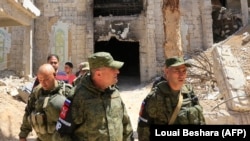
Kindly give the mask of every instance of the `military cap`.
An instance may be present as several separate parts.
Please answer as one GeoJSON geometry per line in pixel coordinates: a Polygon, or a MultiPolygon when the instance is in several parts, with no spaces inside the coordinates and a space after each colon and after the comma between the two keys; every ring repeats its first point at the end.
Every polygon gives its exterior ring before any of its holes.
{"type": "Polygon", "coordinates": [[[89,63],[87,62],[82,62],[81,65],[82,65],[82,69],[80,70],[89,70],[89,63]]]}
{"type": "Polygon", "coordinates": [[[185,61],[184,61],[183,57],[178,57],[174,56],[176,57],[167,58],[165,62],[166,67],[174,67],[179,66],[184,64],[185,65],[188,67],[191,67],[191,64],[185,61]]]}
{"type": "Polygon", "coordinates": [[[85,62],[81,62],[79,65],[81,68],[85,62]]]}
{"type": "Polygon", "coordinates": [[[114,60],[110,53],[106,52],[98,52],[93,54],[89,57],[88,58],[89,65],[91,70],[92,69],[103,67],[107,67],[119,69],[123,66],[124,62],[122,62],[114,60]]]}

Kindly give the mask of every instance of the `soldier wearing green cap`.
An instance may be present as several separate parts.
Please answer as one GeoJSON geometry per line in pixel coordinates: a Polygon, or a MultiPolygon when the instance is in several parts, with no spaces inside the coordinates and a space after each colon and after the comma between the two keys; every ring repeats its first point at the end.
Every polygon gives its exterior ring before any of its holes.
{"type": "Polygon", "coordinates": [[[74,81],[73,82],[73,86],[75,86],[79,83],[80,83],[81,78],[85,76],[87,73],[88,75],[89,69],[89,63],[87,62],[83,62],[81,63],[82,67],[77,77],[77,79],[76,77],[74,81]]]}
{"type": "MultiPolygon", "coordinates": [[[[166,59],[165,63],[165,67],[169,67],[173,65],[177,65],[184,64],[188,67],[192,67],[191,66],[189,63],[185,62],[183,58],[181,57],[175,57],[177,56],[173,57],[168,59],[166,59]]],[[[156,78],[154,82],[153,83],[152,88],[154,88],[158,83],[162,81],[166,81],[165,74],[164,72],[164,75],[156,78]]]]}
{"type": "Polygon", "coordinates": [[[131,123],[130,118],[128,114],[124,103],[120,96],[119,91],[116,86],[118,79],[119,69],[123,66],[124,62],[114,60],[110,53],[106,52],[97,52],[88,57],[89,66],[90,72],[86,77],[81,78],[81,82],[75,87],[74,97],[71,103],[71,110],[72,120],[64,121],[58,124],[58,131],[63,137],[66,133],[71,135],[73,141],[83,141],[87,140],[96,141],[129,141],[133,140],[133,129],[131,123]],[[62,124],[69,123],[68,125],[74,125],[75,127],[72,131],[72,133],[67,133],[69,130],[62,124]]]}
{"type": "Polygon", "coordinates": [[[204,119],[202,107],[199,103],[197,96],[195,95],[191,85],[185,83],[187,75],[187,68],[192,66],[181,57],[172,57],[165,60],[164,76],[162,80],[158,82],[155,82],[155,86],[151,90],[145,99],[143,100],[139,114],[139,119],[137,131],[138,133],[138,139],[142,141],[150,141],[150,134],[155,135],[150,133],[150,127],[153,125],[166,125],[177,124],[182,125],[186,124],[201,125],[205,124],[205,119],[204,119]]]}

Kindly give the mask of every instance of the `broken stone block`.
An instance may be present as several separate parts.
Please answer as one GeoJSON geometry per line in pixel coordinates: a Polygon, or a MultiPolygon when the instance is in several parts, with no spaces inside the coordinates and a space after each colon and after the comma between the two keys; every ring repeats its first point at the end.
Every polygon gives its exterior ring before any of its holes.
{"type": "Polygon", "coordinates": [[[23,101],[26,103],[27,103],[29,95],[30,95],[32,90],[33,85],[34,81],[33,83],[29,83],[25,85],[18,89],[18,93],[20,93],[18,95],[22,100],[23,101]]]}
{"type": "Polygon", "coordinates": [[[243,37],[242,40],[244,44],[250,41],[250,36],[248,32],[244,32],[246,33],[243,33],[243,37]]]}
{"type": "Polygon", "coordinates": [[[214,74],[217,81],[218,87],[220,92],[224,97],[224,101],[229,109],[233,111],[250,111],[250,100],[249,95],[245,92],[246,80],[246,79],[242,70],[236,58],[232,55],[231,51],[230,46],[222,45],[224,46],[218,45],[213,50],[213,54],[214,74]]]}

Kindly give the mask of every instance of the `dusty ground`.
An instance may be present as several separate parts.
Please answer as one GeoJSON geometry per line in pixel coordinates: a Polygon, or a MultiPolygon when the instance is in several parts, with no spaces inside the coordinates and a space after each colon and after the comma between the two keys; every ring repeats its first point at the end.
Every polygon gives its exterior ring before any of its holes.
{"type": "MultiPolygon", "coordinates": [[[[25,106],[25,103],[19,100],[17,100],[16,96],[10,96],[17,94],[16,89],[25,83],[25,79],[16,77],[13,73],[8,71],[6,72],[1,72],[0,75],[0,141],[17,141],[20,125],[21,124],[25,106]]],[[[206,119],[208,123],[225,124],[234,124],[234,122],[241,119],[242,117],[233,116],[239,113],[233,113],[228,112],[224,104],[221,105],[214,109],[214,107],[224,100],[216,97],[219,93],[218,88],[214,87],[209,77],[205,78],[198,76],[194,76],[188,79],[188,82],[193,83],[196,91],[199,96],[202,105],[204,109],[204,113],[206,114],[206,119]]],[[[120,85],[121,95],[126,105],[128,112],[130,116],[134,131],[136,132],[138,115],[140,107],[142,101],[148,93],[152,85],[152,81],[144,84],[139,84],[134,82],[133,79],[128,79],[124,83],[120,85]]],[[[238,33],[234,36],[223,42],[226,44],[231,45],[232,51],[237,58],[245,74],[246,78],[250,77],[250,64],[247,62],[250,62],[250,57],[249,55],[250,47],[249,43],[245,44],[242,44],[242,34],[246,31],[250,31],[250,27],[246,27],[244,30],[238,33]]],[[[31,133],[29,137],[29,141],[35,141],[35,133],[31,133]]],[[[210,51],[208,50],[204,53],[211,57],[210,51]]],[[[199,72],[199,70],[192,70],[192,72],[199,72]]],[[[208,59],[211,61],[212,59],[208,59]]]]}
{"type": "MultiPolygon", "coordinates": [[[[21,78],[15,77],[15,74],[10,71],[1,71],[0,82],[0,141],[17,141],[18,139],[18,135],[20,126],[22,121],[22,117],[24,113],[24,109],[26,104],[18,99],[15,95],[18,93],[16,89],[23,85],[24,85],[26,81],[25,80],[21,78]]],[[[36,134],[32,133],[31,133],[31,138],[36,134]]]]}

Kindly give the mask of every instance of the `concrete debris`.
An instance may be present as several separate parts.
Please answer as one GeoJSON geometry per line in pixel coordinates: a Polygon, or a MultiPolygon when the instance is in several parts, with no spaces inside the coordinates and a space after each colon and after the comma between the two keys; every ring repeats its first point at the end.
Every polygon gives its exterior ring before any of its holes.
{"type": "Polygon", "coordinates": [[[242,20],[237,14],[232,13],[231,9],[228,9],[224,7],[217,6],[213,6],[212,19],[213,17],[213,30],[214,42],[216,43],[221,41],[225,39],[236,32],[237,31],[242,27],[243,27],[242,20]]]}
{"type": "Polygon", "coordinates": [[[250,76],[247,76],[246,79],[249,80],[250,80],[250,76]]]}
{"type": "Polygon", "coordinates": [[[246,33],[243,33],[243,37],[242,38],[243,44],[244,44],[250,41],[250,36],[248,32],[244,32],[246,33]]]}
{"type": "Polygon", "coordinates": [[[26,103],[28,98],[28,96],[31,90],[28,91],[29,86],[30,86],[32,82],[30,82],[24,78],[21,78],[16,75],[13,71],[5,70],[1,71],[0,72],[0,93],[3,94],[8,94],[15,98],[19,99],[24,102],[26,103]],[[29,83],[30,85],[28,85],[29,83]]]}
{"type": "Polygon", "coordinates": [[[18,96],[19,93],[16,88],[12,87],[13,88],[8,89],[7,93],[11,94],[9,95],[16,97],[14,96],[18,96]]]}
{"type": "Polygon", "coordinates": [[[19,96],[22,100],[23,101],[26,103],[27,103],[29,95],[30,95],[32,90],[33,84],[34,83],[30,82],[22,86],[18,89],[19,96]]]}
{"type": "Polygon", "coordinates": [[[215,92],[214,92],[207,94],[204,95],[203,99],[208,100],[216,100],[220,98],[221,98],[221,93],[220,95],[219,91],[215,92]]]}
{"type": "Polygon", "coordinates": [[[246,80],[243,72],[236,58],[232,55],[231,51],[230,46],[224,46],[226,45],[222,46],[218,46],[214,49],[213,53],[214,57],[214,73],[217,79],[218,85],[220,89],[220,91],[225,97],[226,101],[225,101],[229,109],[235,111],[250,111],[250,103],[248,95],[245,93],[245,89],[244,88],[246,84],[246,80]]]}
{"type": "Polygon", "coordinates": [[[1,80],[0,81],[0,86],[7,86],[6,82],[5,82],[1,80]]]}

